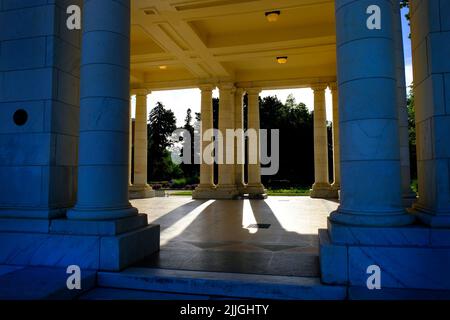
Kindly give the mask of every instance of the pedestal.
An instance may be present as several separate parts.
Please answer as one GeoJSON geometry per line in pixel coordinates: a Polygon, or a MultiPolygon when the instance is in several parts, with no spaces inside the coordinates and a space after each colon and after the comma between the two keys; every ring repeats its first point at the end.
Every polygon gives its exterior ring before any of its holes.
{"type": "Polygon", "coordinates": [[[151,198],[155,197],[155,191],[148,185],[140,185],[142,186],[137,185],[133,185],[129,187],[129,198],[132,199],[140,199],[151,198]]]}

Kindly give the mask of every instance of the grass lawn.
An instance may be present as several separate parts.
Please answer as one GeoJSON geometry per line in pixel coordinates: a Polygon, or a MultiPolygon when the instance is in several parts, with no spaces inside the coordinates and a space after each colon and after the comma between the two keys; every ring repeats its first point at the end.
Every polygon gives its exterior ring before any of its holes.
{"type": "Polygon", "coordinates": [[[270,196],[308,196],[310,195],[310,191],[309,189],[295,188],[291,188],[289,189],[267,189],[267,194],[270,196]]]}
{"type": "Polygon", "coordinates": [[[192,196],[193,191],[191,190],[177,190],[175,191],[171,191],[169,192],[169,196],[192,196]]]}

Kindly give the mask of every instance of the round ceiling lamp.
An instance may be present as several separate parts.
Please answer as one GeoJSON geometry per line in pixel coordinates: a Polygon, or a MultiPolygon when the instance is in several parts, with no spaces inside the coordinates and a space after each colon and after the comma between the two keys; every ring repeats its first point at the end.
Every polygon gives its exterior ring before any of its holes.
{"type": "Polygon", "coordinates": [[[288,59],[288,57],[286,56],[281,56],[276,58],[278,63],[281,64],[286,64],[288,59]]]}
{"type": "Polygon", "coordinates": [[[265,15],[269,23],[270,22],[274,22],[278,21],[279,17],[281,13],[280,11],[269,11],[271,12],[266,12],[265,15]]]}

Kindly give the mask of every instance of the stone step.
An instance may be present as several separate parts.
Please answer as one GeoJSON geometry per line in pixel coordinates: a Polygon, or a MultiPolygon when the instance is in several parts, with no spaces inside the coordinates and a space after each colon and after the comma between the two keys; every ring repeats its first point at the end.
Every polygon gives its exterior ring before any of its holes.
{"type": "Polygon", "coordinates": [[[77,298],[79,300],[99,301],[106,300],[106,301],[113,300],[165,300],[169,301],[180,300],[211,300],[212,298],[208,296],[196,295],[188,295],[173,293],[165,293],[152,291],[136,290],[121,289],[107,288],[95,288],[77,298]]]}
{"type": "Polygon", "coordinates": [[[120,273],[104,272],[99,272],[97,276],[98,286],[104,288],[149,291],[190,295],[197,295],[236,298],[295,300],[299,299],[312,300],[337,300],[346,298],[346,288],[342,286],[333,286],[323,285],[317,277],[296,277],[214,272],[193,271],[146,268],[129,268],[120,273]]]}
{"type": "Polygon", "coordinates": [[[68,290],[67,285],[67,280],[70,275],[66,273],[66,269],[62,268],[38,267],[16,267],[0,265],[0,300],[69,300],[74,299],[95,287],[96,272],[84,270],[80,274],[81,289],[68,290]]]}

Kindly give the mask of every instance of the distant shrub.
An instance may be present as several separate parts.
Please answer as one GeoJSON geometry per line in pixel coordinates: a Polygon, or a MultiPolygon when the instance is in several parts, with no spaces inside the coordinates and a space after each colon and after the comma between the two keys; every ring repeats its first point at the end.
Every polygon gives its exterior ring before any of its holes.
{"type": "Polygon", "coordinates": [[[187,179],[185,178],[181,178],[179,179],[173,179],[171,182],[171,186],[169,187],[176,189],[180,189],[184,188],[187,184],[187,179]]]}
{"type": "Polygon", "coordinates": [[[162,189],[162,185],[160,184],[153,184],[152,187],[154,190],[158,190],[162,189]]]}

